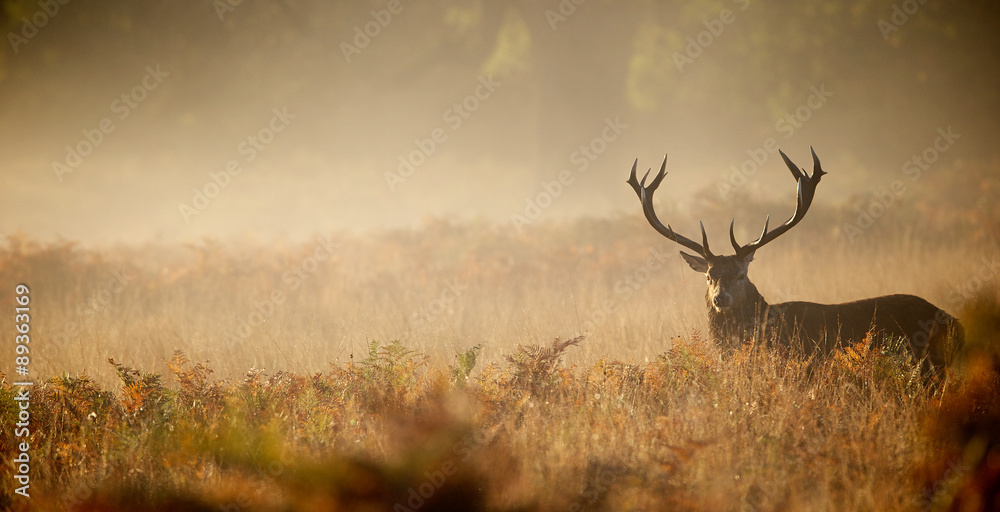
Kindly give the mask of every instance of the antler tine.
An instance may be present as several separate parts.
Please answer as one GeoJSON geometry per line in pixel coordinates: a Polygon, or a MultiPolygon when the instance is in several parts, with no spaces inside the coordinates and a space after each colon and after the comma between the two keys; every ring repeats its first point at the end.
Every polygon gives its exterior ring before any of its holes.
{"type": "Polygon", "coordinates": [[[760,236],[758,239],[758,241],[762,239],[766,236],[769,222],[769,214],[765,217],[765,222],[764,227],[760,236]]]}
{"type": "MultiPolygon", "coordinates": [[[[744,256],[749,252],[753,252],[762,245],[761,242],[768,234],[769,216],[767,214],[762,232],[758,239],[742,247],[736,240],[734,234],[734,218],[731,223],[730,230],[730,238],[737,255],[740,256],[744,256]]],[[[797,205],[796,211],[798,211],[798,207],[797,205]]]]}
{"type": "Polygon", "coordinates": [[[704,249],[704,254],[703,254],[706,258],[710,258],[714,257],[710,250],[706,232],[703,223],[699,221],[702,237],[702,245],[704,249]]]}
{"type": "Polygon", "coordinates": [[[779,154],[791,172],[794,178],[798,180],[804,176],[805,176],[805,170],[797,167],[783,152],[784,151],[779,150],[779,154]]]}
{"type": "Polygon", "coordinates": [[[637,158],[632,167],[629,178],[626,182],[631,185],[634,190],[637,194],[641,200],[642,197],[640,184],[637,179],[636,175],[637,163],[637,158]]]}
{"type": "Polygon", "coordinates": [[[810,149],[813,160],[814,166],[813,176],[820,176],[828,173],[822,170],[820,162],[812,146],[810,146],[810,149]]]}
{"type": "Polygon", "coordinates": [[[658,172],[649,186],[650,195],[656,190],[666,175],[665,167],[667,162],[667,157],[666,153],[664,159],[658,172]]]}
{"type": "Polygon", "coordinates": [[[731,221],[729,232],[731,243],[733,247],[738,255],[741,249],[742,249],[741,245],[737,242],[734,233],[734,229],[735,219],[734,217],[731,221]]]}
{"type": "MultiPolygon", "coordinates": [[[[765,223],[764,230],[758,239],[738,248],[737,254],[743,256],[753,252],[782,235],[802,220],[810,207],[815,193],[816,188],[822,177],[826,172],[822,170],[819,160],[811,146],[811,152],[814,164],[814,170],[811,177],[804,170],[797,167],[780,149],[779,153],[797,182],[796,199],[796,205],[795,210],[791,218],[771,232],[767,231],[769,216],[765,223]]],[[[731,240],[736,247],[735,237],[732,236],[732,224],[731,226],[731,240]]]]}
{"type": "Polygon", "coordinates": [[[707,249],[707,237],[702,225],[702,230],[704,246],[694,241],[676,233],[668,226],[659,221],[655,213],[653,205],[653,194],[666,175],[665,167],[667,160],[666,154],[658,172],[647,187],[646,182],[649,172],[648,170],[641,183],[636,177],[637,159],[634,163],[627,183],[633,188],[639,198],[643,208],[643,212],[647,220],[654,229],[663,236],[695,252],[703,257],[709,258],[713,256],[707,249]]]}
{"type": "MultiPolygon", "coordinates": [[[[821,168],[821,164],[812,146],[810,146],[810,149],[814,165],[813,173],[811,179],[818,183],[820,179],[820,177],[828,173],[821,168]]],[[[804,191],[809,195],[805,196],[807,206],[811,203],[815,190],[815,183],[813,186],[804,191]]]]}

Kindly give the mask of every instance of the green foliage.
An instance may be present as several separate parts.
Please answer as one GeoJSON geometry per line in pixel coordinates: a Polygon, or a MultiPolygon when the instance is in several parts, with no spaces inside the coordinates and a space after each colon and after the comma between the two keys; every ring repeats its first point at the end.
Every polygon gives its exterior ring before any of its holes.
{"type": "Polygon", "coordinates": [[[373,340],[369,343],[367,356],[358,363],[364,378],[373,383],[385,384],[391,387],[400,387],[412,383],[416,368],[423,366],[425,361],[414,362],[415,352],[402,345],[399,340],[395,340],[386,345],[381,345],[377,340],[373,340]]]}
{"type": "Polygon", "coordinates": [[[460,385],[462,385],[476,365],[478,355],[484,345],[478,344],[463,352],[455,354],[456,364],[448,367],[454,380],[460,385]]]}
{"type": "Polygon", "coordinates": [[[373,339],[368,346],[368,354],[355,366],[350,364],[347,370],[353,384],[352,391],[354,397],[374,410],[380,411],[417,398],[423,381],[421,370],[426,364],[426,358],[401,344],[399,340],[395,340],[384,346],[373,339]]]}

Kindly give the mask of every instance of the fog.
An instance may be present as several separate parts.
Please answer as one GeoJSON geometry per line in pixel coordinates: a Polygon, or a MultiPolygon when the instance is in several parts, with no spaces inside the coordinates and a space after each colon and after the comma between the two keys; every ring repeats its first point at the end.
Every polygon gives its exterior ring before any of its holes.
{"type": "Polygon", "coordinates": [[[64,238],[89,242],[190,240],[205,237],[297,238],[328,230],[362,231],[419,225],[432,217],[520,228],[582,216],[637,215],[640,206],[625,180],[636,157],[643,172],[669,154],[670,180],[657,200],[683,210],[699,197],[726,203],[734,193],[790,198],[794,189],[775,149],[810,169],[809,147],[814,147],[829,174],[820,202],[833,206],[882,188],[915,166],[925,173],[959,173],[967,163],[996,163],[1000,85],[1000,10],[996,2],[880,1],[826,2],[700,1],[679,3],[653,2],[470,0],[339,2],[312,1],[72,2],[4,1],[0,20],[8,40],[0,59],[0,235],[20,232],[42,239],[64,238]]]}

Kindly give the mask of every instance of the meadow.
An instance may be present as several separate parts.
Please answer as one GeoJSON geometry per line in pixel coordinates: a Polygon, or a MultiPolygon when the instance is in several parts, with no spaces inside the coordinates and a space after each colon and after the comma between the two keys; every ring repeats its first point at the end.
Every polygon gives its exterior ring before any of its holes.
{"type": "MultiPolygon", "coordinates": [[[[426,220],[420,228],[366,233],[325,233],[305,241],[237,239],[99,247],[12,234],[0,246],[0,308],[13,312],[17,283],[31,289],[30,375],[16,375],[13,343],[0,360],[0,455],[6,472],[17,469],[18,442],[30,442],[30,499],[14,491],[21,486],[11,475],[0,480],[0,509],[24,510],[995,510],[1000,474],[1000,363],[996,355],[1000,323],[995,202],[928,203],[918,200],[898,205],[851,241],[843,228],[857,216],[854,205],[825,209],[819,204],[800,227],[760,253],[749,274],[767,299],[837,302],[889,293],[918,294],[960,318],[969,332],[968,350],[940,381],[925,382],[902,357],[872,349],[861,339],[829,359],[811,364],[750,345],[725,359],[706,337],[704,281],[677,256],[677,247],[655,234],[640,216],[539,222],[522,230],[494,222],[426,220]],[[18,380],[32,379],[29,437],[16,437],[18,380]]],[[[742,240],[752,237],[761,211],[784,212],[788,206],[733,201],[670,214],[675,225],[726,226],[735,207],[742,240]]],[[[995,196],[996,180],[987,172],[967,185],[995,196]]],[[[0,317],[0,332],[15,333],[13,313],[0,317]]]]}

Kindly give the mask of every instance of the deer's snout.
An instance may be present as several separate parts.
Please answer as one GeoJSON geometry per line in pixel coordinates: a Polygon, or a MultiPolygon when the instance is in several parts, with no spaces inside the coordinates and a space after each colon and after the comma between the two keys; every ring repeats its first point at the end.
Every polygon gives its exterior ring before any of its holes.
{"type": "Polygon", "coordinates": [[[729,294],[721,293],[713,297],[713,303],[714,307],[718,310],[722,310],[728,308],[732,305],[732,298],[729,294]]]}

